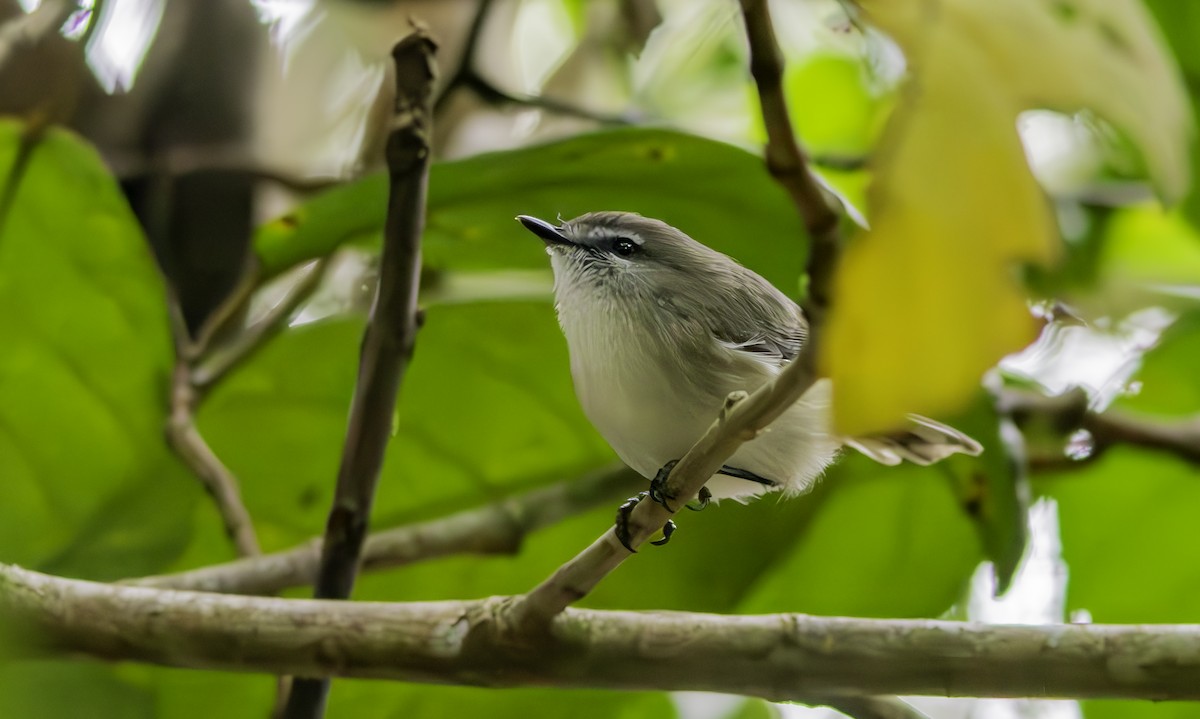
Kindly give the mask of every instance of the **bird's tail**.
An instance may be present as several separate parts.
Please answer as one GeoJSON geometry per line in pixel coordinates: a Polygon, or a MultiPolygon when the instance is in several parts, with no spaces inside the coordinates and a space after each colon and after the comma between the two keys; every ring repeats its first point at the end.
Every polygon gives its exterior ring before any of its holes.
{"type": "Polygon", "coordinates": [[[960,453],[976,456],[982,452],[982,446],[971,437],[949,426],[919,415],[909,414],[909,427],[893,433],[859,438],[846,438],[844,444],[880,463],[891,466],[906,460],[919,465],[930,465],[953,454],[960,453]]]}

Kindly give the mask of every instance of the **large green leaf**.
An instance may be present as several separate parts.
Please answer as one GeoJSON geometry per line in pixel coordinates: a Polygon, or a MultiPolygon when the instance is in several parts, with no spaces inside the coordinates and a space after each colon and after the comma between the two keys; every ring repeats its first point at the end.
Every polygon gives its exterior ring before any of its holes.
{"type": "MultiPolygon", "coordinates": [[[[1177,0],[1145,0],[1146,4],[1155,17],[1183,74],[1189,93],[1193,113],[1200,113],[1200,99],[1198,91],[1200,87],[1200,47],[1195,40],[1200,34],[1200,5],[1193,2],[1181,2],[1177,0]]],[[[1190,159],[1193,181],[1191,190],[1183,201],[1183,211],[1194,225],[1200,226],[1200,182],[1195,181],[1200,177],[1200,144],[1193,139],[1190,150],[1190,159]]]]}
{"type": "MultiPolygon", "coordinates": [[[[734,256],[788,292],[795,290],[803,264],[806,244],[798,216],[786,196],[765,171],[761,158],[729,145],[679,133],[652,129],[625,129],[586,135],[547,145],[489,154],[434,165],[430,175],[427,228],[424,239],[425,261],[432,266],[461,269],[546,267],[547,262],[540,244],[512,220],[518,214],[567,218],[595,210],[631,210],[672,223],[702,242],[734,256]]],[[[383,225],[386,202],[386,179],[379,174],[331,191],[261,228],[254,241],[265,276],[271,276],[306,259],[327,255],[343,243],[376,238],[383,225]]]]}
{"type": "Polygon", "coordinates": [[[163,284],[132,214],[97,155],[74,135],[53,129],[32,145],[26,162],[18,166],[23,127],[12,121],[0,121],[0,184],[12,198],[0,232],[0,452],[3,499],[0,503],[0,560],[96,578],[110,578],[117,572],[150,572],[165,565],[188,538],[190,507],[200,494],[166,453],[163,436],[168,378],[172,360],[163,284]],[[153,503],[158,511],[149,522],[145,512],[153,503]]]}
{"type": "Polygon", "coordinates": [[[154,710],[152,694],[147,688],[127,680],[111,667],[96,663],[60,661],[27,661],[0,665],[0,716],[27,719],[73,719],[83,716],[96,719],[154,719],[159,716],[154,710]]]}
{"type": "Polygon", "coordinates": [[[957,454],[947,458],[938,465],[948,478],[957,495],[961,510],[975,526],[985,553],[993,565],[997,593],[1002,594],[1008,589],[1024,553],[1027,540],[1027,499],[1029,492],[1023,467],[1019,463],[1025,452],[1023,439],[1018,429],[996,411],[995,400],[990,392],[981,389],[969,410],[954,418],[952,425],[977,440],[985,450],[978,456],[957,454]]]}
{"type": "Polygon", "coordinates": [[[950,486],[936,469],[906,465],[885,469],[860,456],[847,456],[826,480],[827,496],[808,524],[799,528],[785,555],[761,577],[738,608],[745,612],[799,611],[814,614],[881,617],[936,616],[948,609],[959,596],[983,556],[980,542],[950,486]]]}
{"type": "Polygon", "coordinates": [[[1170,456],[1132,448],[1116,448],[1089,467],[1041,477],[1036,487],[1058,501],[1064,557],[1069,567],[1068,607],[1087,610],[1097,622],[1129,623],[1200,622],[1200,553],[1200,525],[1195,522],[1195,508],[1200,505],[1200,469],[1170,456]]]}
{"type": "MultiPolygon", "coordinates": [[[[431,307],[399,399],[395,431],[383,471],[374,516],[376,527],[504,497],[515,489],[568,477],[612,461],[611,452],[590,426],[574,398],[564,345],[549,302],[531,302],[431,307]]],[[[359,319],[339,319],[304,326],[285,333],[217,389],[202,408],[198,422],[214,449],[240,477],[247,505],[259,521],[263,544],[277,548],[322,531],[342,447],[362,328],[359,319]]]]}

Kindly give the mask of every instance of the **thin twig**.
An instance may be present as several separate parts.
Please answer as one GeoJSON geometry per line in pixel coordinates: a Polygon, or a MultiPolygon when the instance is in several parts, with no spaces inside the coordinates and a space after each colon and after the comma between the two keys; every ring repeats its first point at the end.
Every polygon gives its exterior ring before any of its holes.
{"type": "MultiPolygon", "coordinates": [[[[419,25],[393,48],[396,88],[396,107],[386,152],[390,183],[379,283],[364,337],[357,380],[333,503],[328,517],[314,592],[317,598],[344,599],[350,596],[358,570],[376,487],[390,433],[397,393],[413,352],[420,319],[417,303],[420,268],[420,240],[424,227],[427,183],[431,151],[431,95],[435,75],[435,43],[419,25]]],[[[287,719],[317,719],[323,715],[329,684],[327,680],[299,678],[294,681],[285,712],[287,719]]]]}
{"type": "MultiPolygon", "coordinates": [[[[1156,420],[1113,409],[1098,412],[1088,409],[1088,396],[1082,389],[1052,397],[1026,391],[1007,389],[998,398],[999,409],[1012,415],[1018,426],[1025,428],[1035,421],[1049,425],[1058,434],[1064,436],[1081,429],[1091,434],[1091,453],[1087,459],[1094,460],[1114,446],[1131,445],[1168,452],[1194,464],[1200,464],[1200,415],[1172,421],[1156,420]]],[[[1069,460],[1076,464],[1081,464],[1076,460],[1069,460]]]]}
{"type": "Polygon", "coordinates": [[[203,395],[230,372],[252,357],[273,338],[283,331],[296,311],[313,293],[321,284],[329,265],[329,257],[317,259],[300,279],[290,288],[285,296],[258,321],[237,335],[228,345],[211,349],[197,361],[191,375],[191,383],[203,395]]]}
{"type": "MultiPolygon", "coordinates": [[[[838,214],[809,174],[805,159],[793,135],[781,89],[782,61],[764,2],[747,1],[743,5],[751,48],[751,68],[763,100],[762,108],[769,139],[765,157],[771,174],[788,189],[813,241],[807,268],[810,279],[808,340],[797,358],[775,378],[747,396],[744,391],[731,394],[717,420],[671,471],[665,492],[682,503],[692,500],[707,481],[744,442],[749,441],[798,401],[817,379],[815,348],[828,300],[828,289],[838,246],[838,214]]],[[[512,606],[511,620],[522,625],[545,626],[553,617],[590,592],[598,582],[630,555],[611,529],[512,606]]],[[[671,513],[657,502],[640,502],[628,517],[630,543],[635,549],[668,521],[671,513]]]]}
{"type": "Polygon", "coordinates": [[[399,603],[337,602],[236,596],[133,587],[63,579],[0,564],[0,617],[13,626],[32,631],[40,644],[10,643],[5,653],[79,655],[224,671],[248,671],[309,676],[341,676],[491,686],[584,687],[629,690],[697,690],[757,696],[774,701],[812,702],[814,698],[880,694],[1200,700],[1200,625],[996,625],[938,620],[885,620],[795,615],[732,616],[695,613],[569,610],[556,617],[545,633],[521,633],[503,622],[505,598],[465,601],[399,603]]]}
{"type": "Polygon", "coordinates": [[[788,191],[804,223],[809,238],[809,257],[807,263],[808,285],[807,298],[803,305],[810,322],[819,325],[829,304],[830,288],[835,264],[840,251],[839,211],[834,198],[822,188],[808,168],[808,162],[795,137],[782,84],[784,70],[783,57],[774,33],[767,0],[741,0],[742,9],[750,51],[750,69],[759,93],[761,111],[768,137],[765,153],[767,166],[773,177],[788,191]]]}
{"type": "MultiPolygon", "coordinates": [[[[632,470],[622,467],[606,470],[512,497],[495,504],[463,511],[446,517],[371,534],[365,541],[362,556],[362,571],[382,570],[445,556],[465,554],[515,554],[528,534],[585,511],[628,495],[643,479],[632,470]]],[[[174,574],[146,577],[125,581],[129,585],[235,594],[273,594],[288,588],[312,584],[320,554],[321,538],[315,538],[292,549],[174,574]]]]}
{"type": "Polygon", "coordinates": [[[560,115],[593,121],[601,125],[610,126],[627,126],[639,121],[638,116],[627,114],[611,114],[593,111],[541,95],[526,96],[513,94],[503,90],[476,73],[471,72],[463,82],[464,86],[474,91],[479,98],[491,105],[514,105],[534,108],[560,115]]]}
{"type": "Polygon", "coordinates": [[[191,346],[181,309],[175,298],[171,297],[169,302],[176,353],[176,363],[172,378],[169,413],[165,429],[168,444],[179,458],[201,482],[213,500],[228,536],[233,540],[238,554],[244,557],[258,556],[261,552],[252,520],[242,500],[237,479],[223,464],[211,449],[195,427],[194,414],[196,395],[191,383],[191,367],[188,356],[191,346]]]}
{"type": "Polygon", "coordinates": [[[484,102],[494,106],[513,105],[529,107],[565,116],[588,120],[607,126],[625,126],[637,122],[638,118],[628,115],[618,115],[596,112],[540,95],[528,96],[514,94],[501,89],[480,74],[475,67],[478,46],[495,0],[480,0],[464,43],[464,48],[456,69],[434,103],[434,113],[439,116],[445,109],[451,97],[460,89],[467,89],[473,92],[484,102]]]}
{"type": "Polygon", "coordinates": [[[468,76],[472,75],[477,49],[495,0],[478,0],[476,11],[464,41],[463,49],[458,64],[439,95],[434,102],[433,109],[435,116],[440,114],[445,108],[451,96],[464,85],[468,76]]]}

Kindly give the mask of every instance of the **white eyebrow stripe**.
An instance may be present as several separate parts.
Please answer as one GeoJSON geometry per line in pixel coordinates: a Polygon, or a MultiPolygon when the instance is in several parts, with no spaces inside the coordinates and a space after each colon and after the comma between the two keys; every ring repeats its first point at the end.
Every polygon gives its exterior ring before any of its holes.
{"type": "Polygon", "coordinates": [[[644,245],[645,241],[638,233],[630,231],[619,230],[609,226],[590,227],[587,233],[588,240],[606,239],[611,238],[613,239],[620,238],[628,239],[640,246],[644,245]]]}

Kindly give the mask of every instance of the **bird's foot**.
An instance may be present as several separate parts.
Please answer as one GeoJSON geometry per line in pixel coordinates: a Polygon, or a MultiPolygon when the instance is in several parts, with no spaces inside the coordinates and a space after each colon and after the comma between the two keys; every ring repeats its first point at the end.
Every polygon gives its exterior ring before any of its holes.
{"type": "Polygon", "coordinates": [[[685,505],[687,509],[698,512],[707,508],[711,502],[712,494],[710,490],[706,487],[702,487],[699,492],[696,500],[685,505]]]}
{"type": "Polygon", "coordinates": [[[651,500],[659,504],[673,514],[676,510],[669,502],[678,498],[673,494],[669,493],[666,488],[668,479],[671,472],[677,464],[679,459],[669,461],[660,468],[651,482],[648,494],[651,500]]]}
{"type": "MultiPolygon", "coordinates": [[[[648,496],[652,496],[652,492],[641,492],[636,496],[630,498],[619,507],[616,515],[614,531],[621,544],[633,554],[637,551],[632,547],[629,523],[629,518],[633,510],[642,499],[648,496]]],[[[657,547],[667,544],[676,529],[676,524],[669,519],[662,529],[662,538],[649,542],[657,547]]]]}

